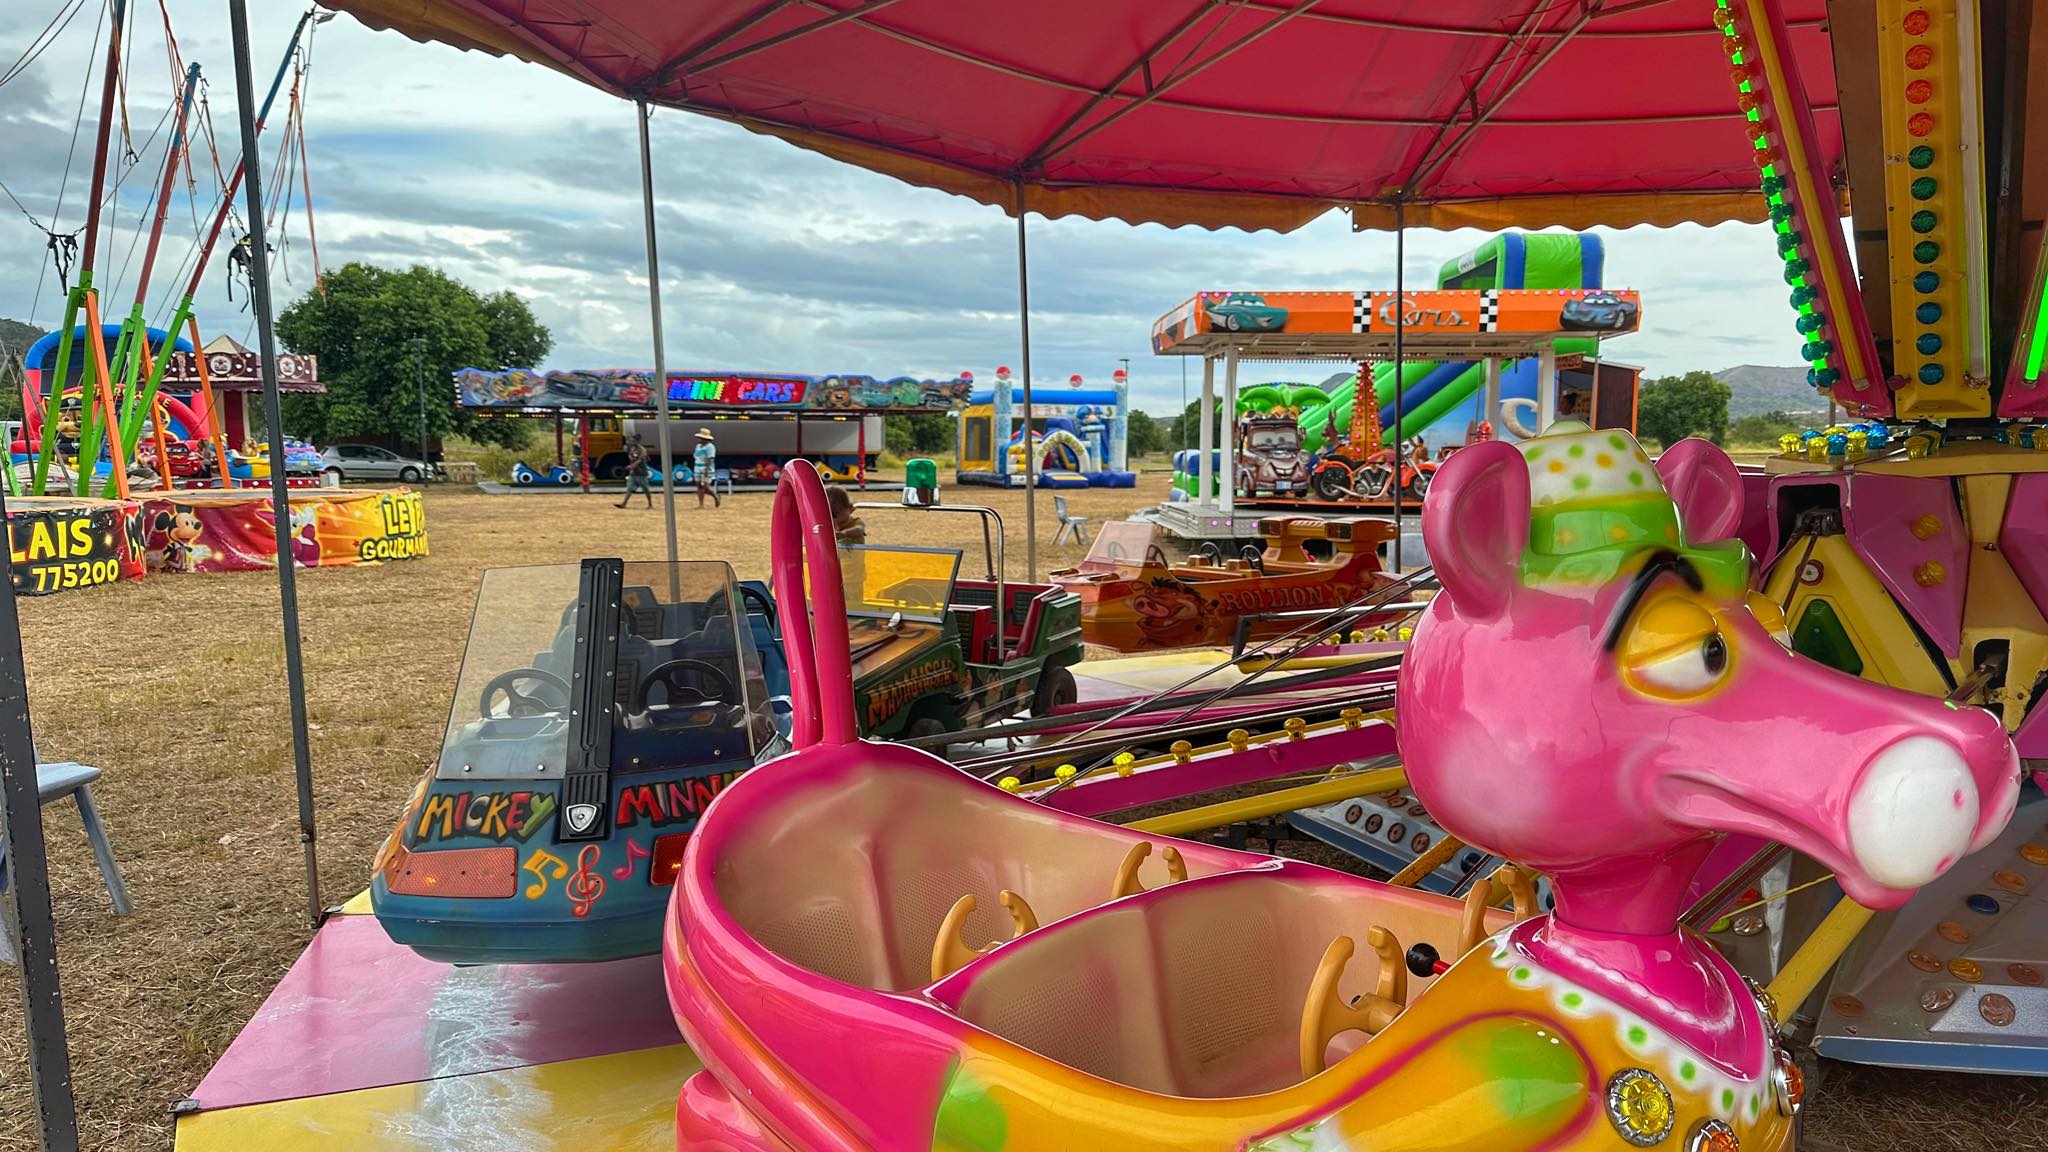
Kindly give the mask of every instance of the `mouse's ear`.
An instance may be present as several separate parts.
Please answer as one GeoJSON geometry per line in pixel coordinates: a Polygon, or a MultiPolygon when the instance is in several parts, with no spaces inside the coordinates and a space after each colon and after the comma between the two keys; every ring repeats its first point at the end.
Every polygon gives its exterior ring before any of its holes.
{"type": "Polygon", "coordinates": [[[1732,538],[1741,524],[1744,502],[1742,479],[1726,452],[1710,442],[1699,438],[1685,438],[1662,452],[1655,465],[1669,496],[1677,507],[1683,537],[1688,543],[1701,544],[1732,538]]]}
{"type": "Polygon", "coordinates": [[[1423,531],[1435,572],[1451,602],[1462,611],[1488,618],[1504,610],[1519,575],[1519,563],[1529,541],[1531,494],[1527,463],[1517,447],[1498,440],[1461,448],[1446,461],[1433,480],[1423,509],[1423,531]]]}

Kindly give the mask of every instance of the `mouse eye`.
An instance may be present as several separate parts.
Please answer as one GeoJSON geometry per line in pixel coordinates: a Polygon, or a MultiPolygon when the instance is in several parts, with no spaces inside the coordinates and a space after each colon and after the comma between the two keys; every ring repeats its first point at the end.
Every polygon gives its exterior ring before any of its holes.
{"type": "Polygon", "coordinates": [[[1677,698],[1695,696],[1719,684],[1731,670],[1732,650],[1719,620],[1707,606],[1686,595],[1672,595],[1656,599],[1641,612],[1622,642],[1620,663],[1624,677],[1640,691],[1660,697],[1677,698]]]}
{"type": "Polygon", "coordinates": [[[1716,631],[1696,644],[1635,666],[1633,671],[1636,678],[1651,687],[1676,695],[1694,695],[1711,687],[1720,680],[1728,666],[1728,651],[1725,639],[1716,631]]]}

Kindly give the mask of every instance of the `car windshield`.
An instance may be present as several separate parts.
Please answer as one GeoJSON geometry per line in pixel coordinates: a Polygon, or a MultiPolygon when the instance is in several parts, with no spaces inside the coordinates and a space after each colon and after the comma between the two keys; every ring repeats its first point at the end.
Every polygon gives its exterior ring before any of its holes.
{"type": "Polygon", "coordinates": [[[1170,563],[1166,534],[1155,524],[1137,521],[1110,521],[1103,525],[1082,565],[1084,571],[1135,571],[1144,566],[1164,567],[1170,563]]]}
{"type": "Polygon", "coordinates": [[[732,731],[752,752],[767,736],[767,696],[761,664],[729,564],[706,562],[625,562],[619,595],[583,609],[584,567],[574,564],[492,569],[483,574],[436,773],[444,779],[559,779],[569,760],[572,689],[585,673],[589,654],[577,645],[579,621],[595,636],[612,637],[615,647],[609,715],[614,735],[651,729],[732,731]]]}
{"type": "Polygon", "coordinates": [[[1274,451],[1291,451],[1298,447],[1298,433],[1292,429],[1276,429],[1253,430],[1247,438],[1247,446],[1255,450],[1274,451]]]}
{"type": "Polygon", "coordinates": [[[962,553],[954,550],[862,545],[840,545],[838,551],[848,617],[885,619],[898,616],[907,621],[941,623],[950,600],[962,553]]]}

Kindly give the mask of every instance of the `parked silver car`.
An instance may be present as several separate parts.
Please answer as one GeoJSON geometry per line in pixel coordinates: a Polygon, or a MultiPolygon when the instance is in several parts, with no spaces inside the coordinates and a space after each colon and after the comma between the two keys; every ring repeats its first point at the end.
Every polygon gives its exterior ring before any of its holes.
{"type": "Polygon", "coordinates": [[[381,447],[366,445],[345,444],[327,447],[322,453],[322,471],[334,475],[343,482],[370,480],[394,480],[407,483],[417,483],[428,477],[432,471],[427,464],[415,458],[401,456],[381,447]]]}

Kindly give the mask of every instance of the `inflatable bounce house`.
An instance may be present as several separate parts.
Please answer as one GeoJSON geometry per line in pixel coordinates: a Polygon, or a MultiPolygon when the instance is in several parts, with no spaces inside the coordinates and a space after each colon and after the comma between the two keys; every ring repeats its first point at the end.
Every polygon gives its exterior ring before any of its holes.
{"type": "MultiPolygon", "coordinates": [[[[78,324],[66,340],[62,332],[49,332],[30,346],[23,358],[22,401],[24,416],[18,435],[10,438],[11,464],[18,469],[30,468],[42,447],[49,388],[62,376],[65,392],[57,408],[58,420],[50,444],[60,487],[70,487],[68,478],[80,469],[78,458],[82,439],[92,441],[95,474],[104,478],[111,464],[106,440],[86,422],[81,381],[87,379],[88,328],[78,324]],[[60,356],[68,356],[67,372],[56,372],[60,356]]],[[[196,445],[209,438],[211,426],[205,401],[197,394],[181,395],[165,389],[155,394],[155,403],[167,418],[166,436],[184,446],[196,445]]],[[[130,417],[123,413],[124,459],[135,455],[146,417],[130,417]]],[[[122,335],[121,325],[102,325],[102,338],[111,353],[122,335]]],[[[170,334],[154,327],[146,329],[150,348],[159,350],[170,334]]],[[[202,455],[191,451],[174,456],[173,465],[183,476],[182,463],[189,456],[196,467],[202,455]]],[[[178,337],[173,351],[189,354],[191,342],[178,337]]]]}
{"type": "MultiPolygon", "coordinates": [[[[1455,441],[1468,426],[1489,422],[1504,439],[1519,440],[1535,434],[1537,362],[1530,358],[1501,366],[1501,412],[1482,413],[1486,371],[1483,361],[1406,361],[1397,379],[1392,363],[1375,365],[1372,384],[1386,439],[1408,441],[1439,424],[1452,429],[1455,441]],[[1397,390],[1402,398],[1398,430],[1394,402],[1397,390]]],[[[1579,233],[1529,234],[1508,232],[1487,241],[1473,251],[1445,263],[1436,286],[1443,289],[1596,289],[1603,286],[1604,248],[1599,236],[1579,233]]],[[[1608,365],[1601,369],[1561,370],[1559,417],[1580,419],[1597,428],[1633,428],[1637,369],[1608,365]]],[[[1330,390],[1326,403],[1304,406],[1299,417],[1305,451],[1322,450],[1333,431],[1340,439],[1350,427],[1356,377],[1330,390]]],[[[1598,354],[1596,339],[1560,339],[1555,346],[1560,360],[1598,354]]]]}
{"type": "MultiPolygon", "coordinates": [[[[1238,485],[1237,497],[1255,500],[1307,495],[1287,475],[1263,475],[1261,441],[1270,442],[1271,455],[1321,461],[1347,444],[1354,412],[1378,409],[1381,443],[1412,442],[1422,436],[1439,449],[1496,437],[1518,442],[1536,432],[1538,361],[1531,358],[1501,364],[1498,409],[1486,412],[1487,371],[1485,361],[1406,360],[1397,374],[1391,361],[1372,367],[1372,392],[1360,405],[1356,372],[1340,374],[1315,385],[1275,380],[1242,391],[1232,418],[1239,424],[1237,442],[1255,462],[1248,475],[1242,459],[1227,467],[1218,451],[1211,488],[1228,479],[1238,485]],[[1283,425],[1291,416],[1299,432],[1283,425]],[[1400,398],[1398,429],[1394,402],[1400,398]]],[[[1530,234],[1510,232],[1492,238],[1472,251],[1443,264],[1436,281],[1438,289],[1597,289],[1603,287],[1604,251],[1600,237],[1588,233],[1530,234]]],[[[1597,338],[1566,338],[1556,341],[1559,363],[1557,417],[1581,420],[1596,428],[1634,430],[1640,369],[1599,359],[1597,338]]],[[[1173,488],[1184,499],[1198,499],[1200,452],[1190,449],[1176,454],[1173,488]]]]}
{"type": "Polygon", "coordinates": [[[1050,488],[1135,487],[1136,474],[1126,469],[1128,386],[1125,371],[1117,370],[1111,389],[1086,389],[1081,375],[1070,375],[1067,387],[1034,390],[1030,449],[1025,444],[1026,432],[1013,414],[1021,405],[1021,394],[1007,367],[998,367],[993,389],[974,392],[959,417],[957,482],[1021,488],[1027,468],[1032,470],[1036,486],[1050,488]]]}

